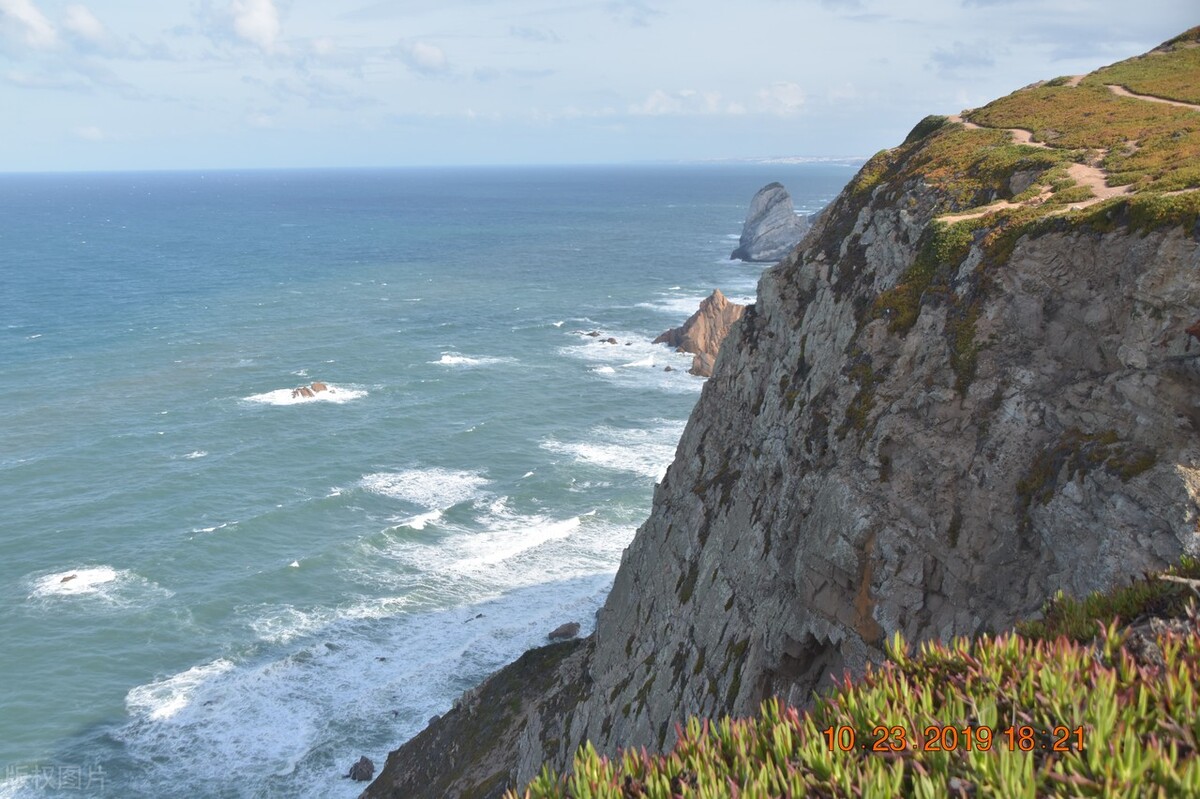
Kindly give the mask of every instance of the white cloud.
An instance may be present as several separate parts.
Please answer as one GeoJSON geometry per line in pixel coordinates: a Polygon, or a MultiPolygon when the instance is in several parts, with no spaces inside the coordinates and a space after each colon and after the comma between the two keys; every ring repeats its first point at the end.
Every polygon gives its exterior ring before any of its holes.
{"type": "Polygon", "coordinates": [[[105,139],[106,135],[99,127],[92,125],[77,127],[74,132],[78,138],[88,141],[101,141],[105,139]]]}
{"type": "Polygon", "coordinates": [[[412,71],[430,76],[449,73],[450,68],[448,60],[444,52],[440,47],[424,41],[402,43],[397,49],[400,58],[412,71]]]}
{"type": "Polygon", "coordinates": [[[790,116],[799,113],[802,109],[805,102],[805,95],[803,89],[797,84],[793,82],[780,82],[759,90],[756,94],[761,110],[767,113],[782,116],[790,116]]]}
{"type": "Polygon", "coordinates": [[[16,33],[25,44],[36,49],[48,49],[57,44],[58,39],[56,30],[52,24],[30,0],[0,0],[0,24],[16,33]]]}
{"type": "Polygon", "coordinates": [[[109,37],[105,27],[86,6],[79,4],[67,6],[63,27],[75,36],[81,39],[94,44],[103,44],[109,37]]]}
{"type": "Polygon", "coordinates": [[[234,34],[243,40],[258,47],[265,52],[273,52],[276,48],[281,31],[280,15],[272,0],[233,0],[230,9],[234,34]]]}
{"type": "Polygon", "coordinates": [[[642,102],[628,106],[628,114],[640,116],[691,115],[742,115],[748,112],[745,105],[736,101],[724,99],[720,92],[712,91],[699,91],[692,89],[684,89],[674,92],[656,89],[642,102]]]}
{"type": "Polygon", "coordinates": [[[709,115],[727,113],[737,113],[735,103],[724,104],[720,93],[712,91],[699,91],[691,89],[684,89],[671,93],[657,88],[641,102],[630,106],[628,110],[629,114],[654,116],[669,115],[709,115]]]}

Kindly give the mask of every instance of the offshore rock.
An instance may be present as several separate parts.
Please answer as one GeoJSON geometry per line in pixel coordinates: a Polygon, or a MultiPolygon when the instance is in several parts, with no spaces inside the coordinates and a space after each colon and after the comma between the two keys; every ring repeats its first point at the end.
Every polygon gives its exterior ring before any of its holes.
{"type": "Polygon", "coordinates": [[[359,760],[350,767],[347,777],[354,781],[370,781],[374,775],[375,769],[374,763],[370,759],[365,756],[361,756],[359,760]]]}
{"type": "Polygon", "coordinates": [[[746,306],[731,302],[718,290],[714,290],[713,294],[701,302],[699,308],[682,326],[668,330],[656,338],[653,343],[665,343],[679,351],[694,353],[693,364],[689,372],[696,376],[709,377],[722,343],[734,323],[744,315],[746,306]]]}
{"type": "Polygon", "coordinates": [[[777,262],[796,246],[811,226],[809,218],[796,215],[792,199],[782,184],[773,182],[759,190],[752,199],[748,215],[744,223],[738,246],[731,254],[730,258],[751,262],[777,262]]]}

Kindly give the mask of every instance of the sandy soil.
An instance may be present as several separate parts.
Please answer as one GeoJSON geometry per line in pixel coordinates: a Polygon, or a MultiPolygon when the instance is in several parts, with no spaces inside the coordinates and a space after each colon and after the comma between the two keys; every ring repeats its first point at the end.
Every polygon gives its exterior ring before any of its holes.
{"type": "Polygon", "coordinates": [[[1119,96],[1128,97],[1146,101],[1155,102],[1200,111],[1200,105],[1194,104],[1162,98],[1150,95],[1136,94],[1126,89],[1122,86],[1114,84],[1106,84],[1106,87],[1113,93],[1119,96]]]}

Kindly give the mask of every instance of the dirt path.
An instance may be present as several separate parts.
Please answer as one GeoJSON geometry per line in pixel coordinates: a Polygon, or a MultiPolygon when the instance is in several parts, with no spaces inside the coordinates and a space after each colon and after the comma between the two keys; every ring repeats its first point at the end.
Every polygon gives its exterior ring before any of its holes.
{"type": "MultiPolygon", "coordinates": [[[[1098,166],[1077,163],[1068,166],[1068,173],[1077,185],[1088,187],[1094,196],[1051,212],[1059,214],[1088,207],[1114,197],[1133,194],[1132,186],[1108,186],[1106,171],[1098,166]]],[[[1038,197],[1024,203],[1015,203],[1004,200],[992,203],[977,210],[964,213],[943,215],[938,218],[944,222],[951,223],[977,218],[1002,210],[1043,203],[1052,193],[1046,187],[1038,197]]],[[[1166,99],[1148,95],[1136,94],[1119,85],[1106,84],[1107,88],[1116,95],[1200,111],[1200,105],[1166,99]]],[[[1005,128],[1015,143],[1036,147],[1049,148],[1046,143],[1034,141],[1032,131],[1019,128],[1005,128]]],[[[947,116],[948,121],[960,124],[967,129],[982,129],[983,127],[966,119],[960,114],[947,116]]],[[[1084,75],[1070,77],[1066,85],[1073,87],[1078,86],[1084,75]]],[[[1106,155],[1106,151],[1097,151],[1097,163],[1106,155]]],[[[1169,193],[1176,194],[1199,190],[1192,188],[1169,193]]]]}
{"type": "Polygon", "coordinates": [[[1138,94],[1134,93],[1119,85],[1113,84],[1105,84],[1108,89],[1115,95],[1153,102],[1200,111],[1200,105],[1167,99],[1150,95],[1138,94]]]}

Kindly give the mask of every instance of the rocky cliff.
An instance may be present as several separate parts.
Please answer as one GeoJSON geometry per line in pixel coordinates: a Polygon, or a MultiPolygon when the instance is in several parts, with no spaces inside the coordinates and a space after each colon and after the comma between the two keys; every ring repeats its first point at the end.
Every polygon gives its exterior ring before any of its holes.
{"type": "Polygon", "coordinates": [[[795,214],[792,198],[781,183],[774,182],[765,186],[754,195],[739,240],[739,244],[729,258],[752,262],[776,262],[785,256],[802,238],[810,226],[809,218],[795,214]]]}
{"type": "MultiPolygon", "coordinates": [[[[663,747],[673,741],[675,723],[688,715],[749,714],[769,695],[802,705],[834,675],[881,658],[884,638],[897,631],[916,641],[1006,628],[1060,590],[1073,595],[1106,588],[1200,550],[1200,347],[1193,332],[1200,317],[1200,108],[1160,103],[1137,93],[1172,97],[1167,77],[1189,68],[1169,45],[1141,63],[1027,88],[959,118],[928,118],[903,143],[874,157],[818,219],[799,247],[762,277],[757,298],[726,340],[644,524],[626,553],[593,635],[555,663],[521,677],[538,685],[537,696],[465,701],[457,726],[431,730],[490,757],[488,768],[457,772],[466,796],[491,796],[534,775],[544,760],[562,770],[582,740],[607,753],[619,746],[663,747]],[[507,707],[519,719],[506,734],[473,744],[468,731],[507,707]]],[[[411,744],[395,753],[367,796],[442,796],[434,792],[394,790],[413,758],[411,744]]]]}
{"type": "Polygon", "coordinates": [[[746,306],[730,302],[720,290],[714,290],[713,294],[701,302],[698,310],[679,327],[670,329],[654,339],[653,344],[664,343],[680,351],[694,353],[693,364],[689,372],[694,375],[705,377],[711,376],[714,363],[722,342],[735,322],[743,315],[746,306]]]}

